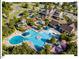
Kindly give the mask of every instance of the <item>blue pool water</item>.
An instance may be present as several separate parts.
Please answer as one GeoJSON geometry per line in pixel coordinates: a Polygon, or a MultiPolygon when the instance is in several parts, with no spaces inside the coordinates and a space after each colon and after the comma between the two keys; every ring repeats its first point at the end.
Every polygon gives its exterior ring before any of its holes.
{"type": "Polygon", "coordinates": [[[45,29],[46,30],[47,30],[51,27],[47,26],[43,28],[45,29]]]}
{"type": "Polygon", "coordinates": [[[26,32],[21,35],[25,36],[29,35],[29,32],[26,32]]]}
{"type": "Polygon", "coordinates": [[[39,47],[37,48],[42,47],[43,47],[47,39],[48,41],[52,36],[52,35],[46,32],[36,32],[35,30],[31,29],[30,30],[26,30],[28,31],[24,33],[28,33],[27,32],[31,35],[28,37],[16,36],[13,37],[8,41],[12,44],[17,44],[21,43],[26,40],[32,42],[36,48],[39,47]],[[39,36],[40,36],[40,38],[36,38],[39,36]]]}
{"type": "Polygon", "coordinates": [[[13,37],[8,41],[12,44],[18,44],[22,42],[23,42],[24,38],[20,36],[15,36],[13,37]]]}

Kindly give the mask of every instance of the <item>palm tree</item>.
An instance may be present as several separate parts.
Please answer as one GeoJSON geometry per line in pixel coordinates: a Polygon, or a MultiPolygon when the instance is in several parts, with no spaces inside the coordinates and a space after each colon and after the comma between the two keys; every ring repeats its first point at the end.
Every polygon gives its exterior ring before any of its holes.
{"type": "Polygon", "coordinates": [[[21,7],[26,8],[28,8],[28,3],[23,3],[21,7]]]}
{"type": "Polygon", "coordinates": [[[57,40],[55,38],[51,38],[50,42],[53,44],[56,44],[57,40]]]}
{"type": "Polygon", "coordinates": [[[50,50],[51,46],[47,44],[44,46],[45,52],[46,54],[50,54],[50,50]]]}
{"type": "Polygon", "coordinates": [[[49,1],[48,5],[48,9],[51,10],[52,9],[52,5],[49,1]]]}
{"type": "Polygon", "coordinates": [[[38,53],[42,54],[46,54],[46,53],[45,49],[43,49],[38,53]]]}
{"type": "Polygon", "coordinates": [[[44,7],[47,11],[47,3],[45,3],[44,7]]]}
{"type": "Polygon", "coordinates": [[[30,14],[26,11],[23,12],[23,16],[26,20],[27,18],[29,15],[30,14]]]}
{"type": "Polygon", "coordinates": [[[8,16],[9,16],[9,12],[12,10],[11,6],[12,4],[8,2],[2,2],[2,8],[3,6],[2,11],[4,13],[8,16]]]}
{"type": "Polygon", "coordinates": [[[72,37],[69,36],[68,33],[64,32],[66,33],[62,33],[61,35],[61,39],[64,40],[69,41],[67,42],[71,41],[72,37]]]}
{"type": "Polygon", "coordinates": [[[45,25],[48,25],[49,24],[49,20],[47,19],[45,19],[45,25]]]}
{"type": "Polygon", "coordinates": [[[39,7],[39,3],[37,1],[35,4],[36,7],[39,7]]]}

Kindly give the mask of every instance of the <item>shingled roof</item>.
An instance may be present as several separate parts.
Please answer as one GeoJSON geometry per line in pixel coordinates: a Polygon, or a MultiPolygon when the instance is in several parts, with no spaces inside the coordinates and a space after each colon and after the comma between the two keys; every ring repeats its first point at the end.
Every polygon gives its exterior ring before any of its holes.
{"type": "Polygon", "coordinates": [[[66,31],[67,32],[71,32],[73,28],[70,26],[66,24],[62,24],[64,25],[61,25],[62,30],[66,31]]]}
{"type": "MultiPolygon", "coordinates": [[[[69,32],[71,32],[73,28],[74,27],[72,27],[67,24],[64,24],[59,27],[64,31],[69,32]]],[[[49,23],[50,26],[55,27],[57,26],[55,25],[60,25],[57,21],[53,20],[49,23]]]]}
{"type": "Polygon", "coordinates": [[[52,20],[50,23],[51,26],[55,26],[59,24],[57,21],[52,20]]]}

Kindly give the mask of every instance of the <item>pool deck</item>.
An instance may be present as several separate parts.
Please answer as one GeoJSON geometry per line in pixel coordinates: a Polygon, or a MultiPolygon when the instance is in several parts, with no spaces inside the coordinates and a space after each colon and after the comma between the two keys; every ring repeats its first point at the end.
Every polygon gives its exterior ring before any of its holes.
{"type": "MultiPolygon", "coordinates": [[[[17,36],[20,35],[21,37],[22,32],[21,32],[17,30],[14,30],[16,31],[4,39],[2,44],[4,44],[8,46],[12,46],[21,45],[23,43],[21,43],[14,45],[9,43],[9,39],[13,37],[13,36],[17,36]]],[[[53,28],[48,29],[50,30],[41,30],[40,32],[47,32],[55,34],[59,34],[60,36],[60,32],[59,32],[53,28]]],[[[36,50],[33,44],[34,43],[30,43],[30,47],[34,48],[36,50]]],[[[38,32],[40,31],[35,30],[34,31],[38,32]]],[[[24,42],[26,42],[25,40],[24,42]]],[[[28,30],[29,30],[29,29],[28,28],[28,30]]],[[[26,31],[27,33],[27,30],[26,31]]]]}
{"type": "Polygon", "coordinates": [[[13,46],[13,45],[9,43],[9,39],[13,37],[14,36],[21,35],[23,33],[17,30],[15,30],[15,32],[10,35],[3,40],[2,44],[4,44],[8,46],[13,46]]]}
{"type": "MultiPolygon", "coordinates": [[[[22,43],[21,43],[14,45],[9,43],[9,39],[13,37],[14,36],[21,35],[23,33],[21,32],[16,30],[16,31],[7,37],[6,36],[5,40],[3,40],[2,44],[5,44],[7,46],[11,46],[22,45],[22,43]]],[[[33,44],[34,43],[27,41],[23,41],[26,42],[27,42],[28,46],[29,46],[34,49],[36,50],[36,49],[33,44]]]]}
{"type": "Polygon", "coordinates": [[[50,28],[50,31],[49,32],[56,34],[60,34],[58,35],[62,34],[53,28],[50,28]]]}
{"type": "Polygon", "coordinates": [[[58,35],[62,34],[53,28],[48,29],[50,30],[43,30],[40,32],[47,32],[55,34],[60,34],[58,35]]]}

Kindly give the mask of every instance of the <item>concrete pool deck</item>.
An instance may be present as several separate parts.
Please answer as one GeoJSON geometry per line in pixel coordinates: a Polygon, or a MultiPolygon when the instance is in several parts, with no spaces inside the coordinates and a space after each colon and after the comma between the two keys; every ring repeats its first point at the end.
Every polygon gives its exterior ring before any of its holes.
{"type": "Polygon", "coordinates": [[[60,34],[58,35],[62,34],[53,28],[51,28],[47,30],[43,30],[39,32],[48,32],[52,34],[60,34]]]}
{"type": "MultiPolygon", "coordinates": [[[[14,36],[18,36],[19,35],[23,37],[21,34],[23,33],[17,30],[15,30],[15,32],[7,37],[6,36],[5,41],[4,39],[2,44],[4,44],[8,46],[12,46],[21,45],[23,43],[15,44],[11,44],[9,43],[9,39],[13,37],[14,36]]],[[[52,28],[48,29],[50,30],[42,30],[39,32],[48,32],[54,34],[59,34],[60,36],[60,32],[59,32],[56,30],[52,28]]],[[[29,46],[33,45],[32,46],[34,49],[33,43],[29,46]]],[[[39,31],[35,30],[33,31],[37,32],[39,31]]],[[[25,31],[26,33],[29,29],[25,31]]],[[[24,42],[25,42],[25,41],[24,40],[24,42]]]]}
{"type": "Polygon", "coordinates": [[[52,33],[61,35],[59,34],[62,34],[53,28],[50,28],[49,32],[52,33]]]}
{"type": "Polygon", "coordinates": [[[15,30],[15,32],[10,35],[3,40],[2,44],[4,44],[8,46],[15,46],[9,43],[9,39],[13,37],[14,36],[21,35],[23,33],[17,30],[15,30]]]}

